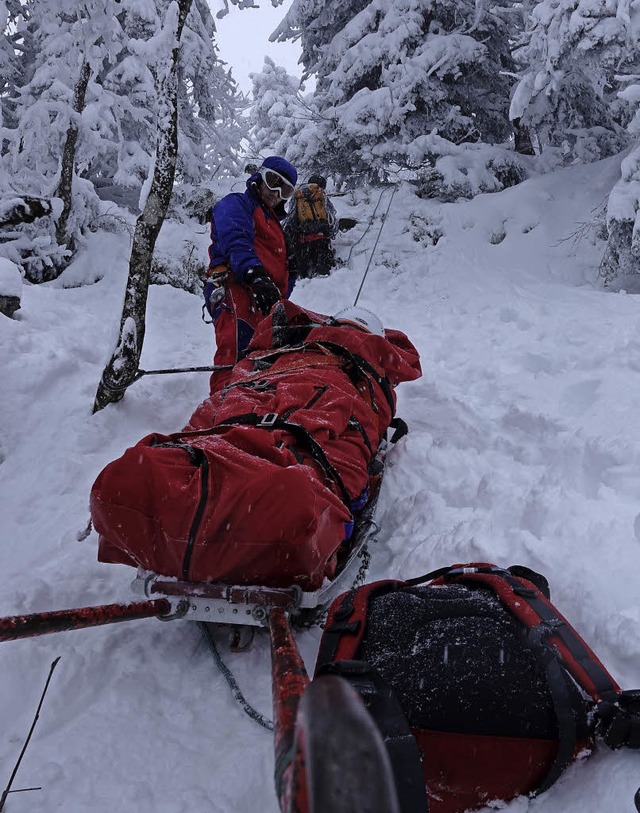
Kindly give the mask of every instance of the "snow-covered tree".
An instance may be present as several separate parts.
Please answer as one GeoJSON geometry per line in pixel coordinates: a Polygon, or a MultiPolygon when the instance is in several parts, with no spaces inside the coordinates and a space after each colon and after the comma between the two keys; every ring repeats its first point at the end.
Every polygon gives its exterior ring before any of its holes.
{"type": "MultiPolygon", "coordinates": [[[[621,176],[608,197],[607,218],[608,240],[599,271],[605,286],[609,286],[614,279],[636,274],[640,274],[640,72],[635,74],[619,77],[625,86],[619,95],[636,112],[628,126],[629,133],[635,137],[635,142],[628,156],[623,159],[621,166],[621,176]]],[[[637,29],[637,42],[640,41],[640,14],[636,17],[637,29]]]]}
{"type": "Polygon", "coordinates": [[[543,0],[533,9],[522,45],[513,52],[522,69],[512,102],[510,115],[533,133],[540,151],[553,149],[565,163],[593,161],[623,149],[628,143],[623,129],[629,117],[628,106],[617,95],[619,87],[614,77],[637,60],[638,36],[631,18],[639,13],[628,0],[543,0]]]}
{"type": "MultiPolygon", "coordinates": [[[[38,223],[38,243],[25,237],[19,247],[23,268],[33,281],[57,275],[69,259],[81,238],[82,232],[99,211],[93,183],[109,183],[141,190],[155,161],[157,108],[161,103],[157,41],[172,0],[151,0],[147,2],[107,0],[29,0],[28,11],[16,25],[15,37],[24,43],[20,77],[7,96],[4,136],[6,170],[30,195],[57,196],[62,202],[50,224],[38,223]]],[[[240,101],[236,86],[217,54],[214,39],[215,25],[206,0],[195,0],[184,27],[184,38],[177,67],[179,110],[179,146],[178,176],[183,182],[203,180],[211,167],[233,159],[233,151],[240,139],[235,114],[240,101]]]]}
{"type": "MultiPolygon", "coordinates": [[[[19,274],[20,251],[29,241],[21,231],[22,224],[31,223],[50,214],[53,210],[50,201],[23,194],[8,171],[6,155],[5,125],[10,125],[13,121],[12,103],[16,95],[16,89],[20,84],[20,76],[30,61],[24,49],[20,29],[29,15],[27,6],[18,0],[0,0],[0,227],[2,234],[0,241],[0,268],[11,268],[13,274],[19,274]]],[[[13,304],[9,301],[1,310],[9,316],[13,313],[13,304]]],[[[3,290],[1,298],[15,299],[3,290]]]]}
{"type": "Polygon", "coordinates": [[[208,2],[204,0],[193,0],[191,10],[186,21],[180,50],[179,73],[179,101],[180,143],[178,173],[181,181],[195,183],[209,177],[211,169],[227,165],[229,173],[233,174],[237,167],[237,154],[240,142],[246,135],[239,112],[243,105],[241,96],[229,70],[220,59],[215,41],[216,26],[208,2]]]}
{"type": "Polygon", "coordinates": [[[118,341],[111,357],[104,370],[95,397],[94,412],[120,400],[127,386],[133,382],[142,351],[146,324],[146,305],[154,247],[167,211],[173,187],[177,164],[179,148],[178,130],[180,41],[193,0],[178,0],[169,4],[166,14],[153,40],[147,43],[156,55],[155,72],[158,94],[155,160],[143,209],[136,222],[120,326],[118,341]]]}
{"type": "MultiPolygon", "coordinates": [[[[12,174],[27,173],[34,184],[57,176],[63,147],[70,125],[83,130],[77,157],[79,163],[90,161],[105,127],[96,126],[99,119],[96,103],[102,90],[95,80],[102,70],[105,59],[115,59],[124,46],[124,35],[118,19],[119,5],[113,0],[84,0],[83,4],[72,0],[31,0],[29,17],[21,33],[35,57],[12,105],[16,128],[4,134],[9,140],[12,174]],[[83,84],[86,89],[81,111],[74,110],[74,97],[83,84]],[[87,108],[87,116],[79,116],[87,108]]],[[[109,106],[101,103],[101,112],[109,106]]]]}
{"type": "Polygon", "coordinates": [[[252,104],[249,117],[250,132],[249,139],[252,149],[256,154],[265,153],[290,154],[304,125],[310,121],[311,114],[300,94],[300,82],[266,55],[262,72],[249,74],[252,81],[252,104]]]}
{"type": "Polygon", "coordinates": [[[10,126],[12,120],[10,102],[15,93],[15,88],[21,84],[20,75],[27,60],[25,54],[21,52],[22,45],[19,29],[23,25],[28,13],[28,7],[19,0],[0,0],[0,161],[3,153],[1,135],[3,125],[10,126]]]}
{"type": "Polygon", "coordinates": [[[10,83],[15,80],[17,59],[11,39],[9,35],[9,9],[6,0],[0,0],[0,128],[2,127],[3,115],[3,110],[6,104],[6,98],[9,91],[10,83]]]}
{"type": "Polygon", "coordinates": [[[26,242],[21,248],[25,273],[33,282],[57,276],[74,251],[83,227],[97,213],[97,199],[91,185],[73,179],[76,173],[91,162],[94,154],[99,153],[101,127],[93,128],[96,102],[102,88],[94,81],[105,60],[112,59],[123,47],[121,27],[117,18],[118,6],[114,0],[84,0],[83,4],[69,0],[30,0],[27,14],[17,28],[16,35],[23,43],[20,86],[16,86],[7,103],[14,126],[4,128],[3,135],[7,148],[6,165],[15,185],[19,183],[22,191],[33,195],[60,197],[61,203],[47,222],[40,220],[35,228],[24,227],[26,242]]]}
{"type": "Polygon", "coordinates": [[[455,144],[482,141],[493,144],[509,139],[512,131],[508,116],[511,64],[508,26],[498,8],[467,0],[377,0],[346,3],[296,0],[273,36],[279,39],[299,37],[302,44],[302,58],[307,74],[316,76],[315,100],[321,120],[315,157],[333,174],[357,173],[370,177],[386,177],[391,166],[417,167],[433,161],[438,140],[424,141],[430,133],[455,144]]]}

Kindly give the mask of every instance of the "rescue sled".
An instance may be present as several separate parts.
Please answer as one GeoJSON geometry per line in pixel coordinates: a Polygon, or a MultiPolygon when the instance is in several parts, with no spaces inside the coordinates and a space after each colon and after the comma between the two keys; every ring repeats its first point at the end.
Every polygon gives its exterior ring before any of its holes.
{"type": "Polygon", "coordinates": [[[402,332],[378,327],[375,334],[353,318],[340,320],[307,311],[288,301],[279,303],[257,328],[246,357],[236,364],[222,389],[217,389],[197,407],[182,430],[171,434],[150,433],[105,467],[92,486],[90,501],[93,524],[99,535],[98,560],[141,569],[142,594],[170,595],[181,594],[223,603],[195,602],[194,614],[214,611],[222,617],[230,594],[246,604],[245,618],[261,618],[261,605],[254,586],[267,589],[295,611],[313,610],[325,603],[324,588],[343,571],[358,543],[352,539],[356,526],[364,522],[362,510],[372,503],[372,474],[384,464],[376,455],[390,428],[397,424],[395,385],[421,375],[417,351],[402,332]],[[212,588],[189,587],[203,583],[223,586],[212,588]]]}
{"type": "Polygon", "coordinates": [[[367,558],[364,545],[376,527],[373,519],[387,446],[403,435],[407,426],[395,417],[395,386],[421,376],[418,353],[404,333],[373,324],[376,317],[361,308],[339,319],[316,314],[287,301],[278,304],[257,328],[247,356],[234,367],[229,383],[198,406],[184,429],[171,435],[149,434],[105,467],[92,486],[90,503],[93,525],[99,535],[98,559],[135,568],[134,589],[143,601],[0,620],[0,640],[150,616],[257,628],[267,626],[270,608],[282,608],[294,623],[306,624],[322,613],[334,597],[364,574],[367,558]]]}
{"type": "Polygon", "coordinates": [[[200,404],[183,430],[171,435],[150,434],[102,469],[91,491],[91,517],[98,536],[98,560],[137,569],[133,587],[140,601],[0,618],[0,642],[142,618],[194,621],[204,629],[213,653],[236,698],[251,717],[274,732],[277,793],[283,813],[309,813],[308,797],[323,798],[323,809],[344,813],[355,808],[348,799],[359,799],[371,813],[393,813],[391,779],[382,742],[356,694],[337,677],[313,686],[304,701],[299,719],[298,706],[310,683],[291,628],[315,622],[339,595],[364,580],[368,559],[367,544],[378,530],[374,518],[388,445],[403,435],[407,427],[395,418],[395,385],[421,375],[418,353],[403,332],[372,327],[368,311],[327,317],[283,301],[258,326],[248,355],[235,365],[228,383],[200,404]],[[251,639],[255,631],[265,627],[271,639],[273,723],[248,706],[228,669],[218,657],[213,636],[226,626],[251,639]],[[346,743],[363,740],[369,750],[354,757],[352,789],[347,800],[342,782],[331,785],[332,762],[324,757],[328,741],[338,754],[346,743]],[[312,773],[307,784],[298,781],[295,745],[301,736],[312,773]],[[369,764],[367,786],[362,789],[357,773],[369,764]],[[327,731],[326,708],[336,715],[336,724],[327,731]]]}

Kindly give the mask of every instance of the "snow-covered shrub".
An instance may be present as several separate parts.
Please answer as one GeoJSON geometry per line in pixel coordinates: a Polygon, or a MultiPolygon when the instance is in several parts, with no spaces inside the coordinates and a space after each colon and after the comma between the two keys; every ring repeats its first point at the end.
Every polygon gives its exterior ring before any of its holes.
{"type": "Polygon", "coordinates": [[[435,223],[416,212],[411,212],[408,221],[405,231],[410,233],[414,241],[423,245],[430,246],[435,246],[443,235],[443,231],[440,224],[435,223]]]}
{"type": "Polygon", "coordinates": [[[600,265],[599,274],[605,287],[610,286],[614,278],[640,274],[640,144],[621,162],[621,177],[609,195],[607,211],[608,242],[600,265]]]}
{"type": "MultiPolygon", "coordinates": [[[[618,94],[628,105],[633,114],[629,121],[628,131],[636,140],[630,154],[624,158],[621,164],[621,176],[610,194],[607,207],[607,225],[609,236],[599,271],[605,287],[610,286],[614,278],[640,274],[640,85],[637,74],[617,77],[625,87],[618,94]]],[[[638,34],[640,34],[640,15],[636,15],[638,34]]],[[[638,61],[640,64],[640,46],[637,46],[638,61]]]]}
{"type": "Polygon", "coordinates": [[[623,285],[622,279],[634,275],[640,274],[640,245],[636,239],[634,242],[634,223],[629,220],[620,220],[612,218],[608,226],[608,241],[599,269],[599,276],[602,280],[605,287],[610,287],[616,278],[623,285]]]}
{"type": "Polygon", "coordinates": [[[55,219],[61,211],[61,201],[55,198],[47,199],[43,197],[49,209],[49,213],[41,216],[35,216],[35,210],[25,202],[34,197],[30,195],[24,196],[16,195],[3,199],[16,215],[12,220],[8,208],[2,207],[9,220],[0,235],[0,256],[6,258],[16,265],[27,280],[35,283],[53,279],[58,275],[58,268],[64,264],[67,249],[58,245],[55,236],[55,219]],[[26,214],[26,219],[19,216],[22,211],[26,214]]]}
{"type": "Polygon", "coordinates": [[[415,183],[418,195],[424,198],[436,198],[443,201],[454,201],[461,198],[471,198],[481,193],[496,192],[521,182],[527,177],[527,159],[517,154],[504,149],[477,144],[465,144],[458,147],[450,145],[446,154],[433,157],[433,165],[418,171],[415,183]]]}
{"type": "Polygon", "coordinates": [[[166,240],[157,242],[152,262],[150,283],[155,284],[167,284],[198,295],[202,293],[205,276],[208,265],[208,258],[206,252],[190,240],[183,238],[181,242],[166,240]]]}
{"type": "Polygon", "coordinates": [[[209,186],[204,185],[198,186],[190,184],[182,184],[174,188],[168,211],[168,218],[182,222],[193,220],[202,225],[209,222],[211,209],[219,197],[209,186]]]}

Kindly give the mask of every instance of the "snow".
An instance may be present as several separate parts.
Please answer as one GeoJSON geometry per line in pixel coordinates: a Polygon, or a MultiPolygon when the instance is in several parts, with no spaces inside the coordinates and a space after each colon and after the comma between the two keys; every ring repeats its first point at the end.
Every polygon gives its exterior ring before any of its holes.
{"type": "Polygon", "coordinates": [[[4,257],[0,257],[0,296],[13,297],[20,298],[22,290],[22,278],[18,267],[12,262],[4,257]]]}
{"type": "MultiPolygon", "coordinates": [[[[377,313],[386,325],[404,330],[422,354],[423,378],[398,388],[398,412],[411,430],[392,450],[378,508],[379,533],[368,578],[411,578],[446,564],[478,560],[531,566],[548,576],[555,604],[571,620],[625,689],[640,684],[640,609],[637,589],[640,560],[640,303],[635,295],[602,291],[596,273],[604,247],[592,222],[621,171],[619,158],[534,178],[503,192],[449,205],[417,198],[408,186],[398,188],[381,231],[390,189],[332,197],[340,217],[356,217],[360,225],[336,238],[337,255],[346,263],[327,278],[299,282],[292,297],[301,305],[330,314],[352,304],[368,268],[358,304],[377,313]]],[[[62,656],[13,788],[42,788],[9,796],[6,813],[63,810],[67,813],[174,813],[178,811],[251,812],[276,813],[272,738],[235,704],[197,626],[151,619],[0,644],[1,789],[6,785],[28,731],[53,659],[62,656]]],[[[77,541],[88,521],[88,490],[102,468],[147,433],[178,431],[207,393],[207,373],[146,376],[131,386],[122,402],[91,415],[97,384],[116,337],[128,264],[128,234],[96,233],[60,281],[22,288],[22,309],[11,319],[0,317],[0,571],[3,577],[0,616],[131,600],[132,569],[96,562],[96,535],[77,541]]],[[[636,754],[601,749],[589,761],[574,765],[556,785],[536,800],[517,799],[503,808],[509,813],[588,813],[602,810],[631,811],[638,778],[636,754]]],[[[151,287],[142,370],[211,364],[214,333],[201,319],[200,298],[169,286],[151,287]]],[[[271,717],[270,661],[266,636],[259,634],[249,652],[224,654],[249,702],[271,717]]],[[[298,640],[309,670],[313,668],[320,629],[299,633],[298,640]]],[[[202,227],[185,228],[184,238],[202,245],[202,227]]]]}

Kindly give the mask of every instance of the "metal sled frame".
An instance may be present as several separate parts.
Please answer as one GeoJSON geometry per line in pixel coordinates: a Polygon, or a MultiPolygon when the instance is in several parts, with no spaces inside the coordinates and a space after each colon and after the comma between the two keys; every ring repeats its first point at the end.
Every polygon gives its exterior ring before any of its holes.
{"type": "Polygon", "coordinates": [[[230,585],[218,582],[208,583],[185,582],[161,576],[141,569],[131,585],[135,594],[151,599],[165,599],[171,606],[170,612],[160,618],[166,620],[180,619],[210,623],[267,627],[270,609],[280,607],[289,614],[295,622],[296,617],[308,617],[322,612],[334,598],[346,589],[345,583],[350,575],[355,576],[355,563],[362,555],[363,549],[377,529],[372,519],[375,503],[375,497],[363,510],[354,533],[349,552],[336,578],[330,582],[326,581],[317,591],[303,591],[297,584],[287,588],[268,587],[257,585],[230,585]]]}

